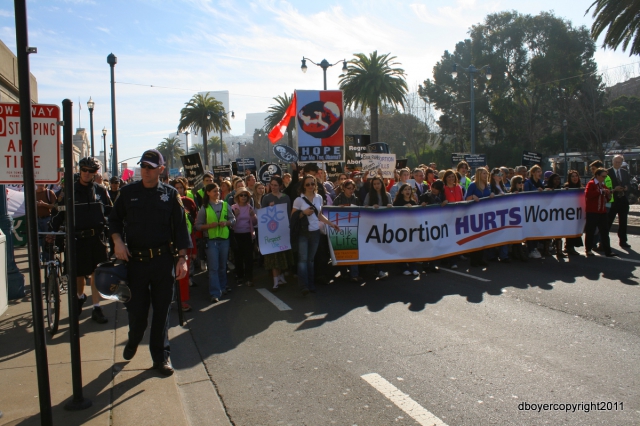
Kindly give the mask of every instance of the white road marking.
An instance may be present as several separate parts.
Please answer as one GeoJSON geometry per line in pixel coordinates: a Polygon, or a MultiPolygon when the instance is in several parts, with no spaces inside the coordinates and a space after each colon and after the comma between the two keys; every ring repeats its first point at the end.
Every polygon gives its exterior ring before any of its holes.
{"type": "Polygon", "coordinates": [[[219,302],[212,304],[210,304],[204,308],[200,310],[200,312],[204,312],[206,311],[229,301],[229,299],[223,299],[225,300],[220,300],[219,302]]]}
{"type": "Polygon", "coordinates": [[[266,289],[262,288],[260,289],[256,289],[258,292],[274,305],[281,311],[292,310],[292,308],[290,307],[285,303],[268,290],[266,289]]]}
{"type": "Polygon", "coordinates": [[[443,421],[431,413],[393,385],[378,374],[376,373],[371,373],[360,376],[377,390],[420,424],[424,426],[447,426],[443,421]]]}
{"type": "MultiPolygon", "coordinates": [[[[618,256],[619,257],[607,257],[596,252],[594,252],[595,256],[594,257],[604,258],[609,259],[623,261],[640,264],[640,260],[630,259],[622,258],[618,256]]],[[[582,255],[585,256],[584,252],[581,252],[582,255]]]]}
{"type": "Polygon", "coordinates": [[[440,267],[440,271],[443,271],[459,275],[478,280],[484,282],[490,282],[491,280],[483,278],[453,270],[440,267]]]}

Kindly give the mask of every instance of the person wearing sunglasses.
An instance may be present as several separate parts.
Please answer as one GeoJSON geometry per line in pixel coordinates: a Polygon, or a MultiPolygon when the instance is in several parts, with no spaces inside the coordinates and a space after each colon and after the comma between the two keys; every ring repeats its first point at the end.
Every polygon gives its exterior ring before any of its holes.
{"type": "MultiPolygon", "coordinates": [[[[91,283],[93,307],[92,320],[100,324],[108,322],[100,306],[100,295],[95,287],[94,272],[98,264],[108,260],[107,245],[105,230],[107,223],[106,217],[112,204],[106,189],[95,182],[94,178],[100,167],[100,163],[94,157],[87,157],[79,160],[80,173],[74,184],[76,243],[76,254],[77,291],[78,315],[82,313],[82,308],[87,299],[84,293],[85,284],[88,279],[91,283]]],[[[65,212],[61,212],[50,221],[52,230],[57,231],[65,224],[66,218],[65,212]]],[[[64,194],[58,202],[64,206],[64,194]]]]}
{"type": "Polygon", "coordinates": [[[307,175],[302,179],[299,191],[299,197],[294,200],[293,206],[291,214],[292,219],[297,215],[299,219],[306,215],[308,222],[308,232],[301,232],[298,236],[297,242],[298,248],[298,278],[303,296],[310,292],[315,293],[316,291],[314,280],[314,260],[318,247],[321,234],[320,227],[320,223],[339,231],[339,227],[335,224],[331,223],[322,213],[323,199],[317,192],[317,187],[316,178],[311,175],[307,175]]]}
{"type": "Polygon", "coordinates": [[[129,322],[129,339],[124,349],[123,356],[126,361],[132,359],[144,335],[148,323],[149,307],[153,306],[149,344],[154,369],[164,376],[171,376],[174,371],[169,361],[170,349],[168,337],[169,314],[174,292],[174,281],[187,276],[187,250],[193,246],[187,225],[185,211],[180,195],[176,189],[160,181],[160,175],[165,169],[163,156],[157,149],[144,151],[140,161],[141,180],[123,187],[109,218],[110,229],[115,245],[114,249],[116,258],[128,262],[128,280],[131,291],[131,299],[126,304],[129,322]],[[177,250],[178,256],[173,256],[177,250]]]}

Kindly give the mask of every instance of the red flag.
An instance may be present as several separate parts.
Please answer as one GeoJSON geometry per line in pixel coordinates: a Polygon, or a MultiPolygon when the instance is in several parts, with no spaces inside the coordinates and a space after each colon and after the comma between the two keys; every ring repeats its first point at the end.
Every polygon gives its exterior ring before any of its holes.
{"type": "Polygon", "coordinates": [[[268,136],[272,144],[274,144],[283,137],[286,131],[288,125],[291,118],[295,117],[296,113],[296,96],[295,91],[292,100],[283,117],[279,123],[272,129],[268,136]]]}

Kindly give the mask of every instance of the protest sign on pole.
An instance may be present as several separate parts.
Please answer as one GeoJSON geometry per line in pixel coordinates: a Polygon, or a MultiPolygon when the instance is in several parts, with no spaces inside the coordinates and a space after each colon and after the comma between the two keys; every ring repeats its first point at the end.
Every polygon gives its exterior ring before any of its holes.
{"type": "Polygon", "coordinates": [[[198,153],[181,156],[182,165],[183,163],[184,174],[188,182],[190,187],[198,189],[202,186],[202,181],[204,173],[204,169],[202,163],[201,158],[199,153],[198,153]]]}
{"type": "Polygon", "coordinates": [[[337,178],[342,172],[343,174],[344,169],[341,162],[329,162],[327,163],[326,164],[326,168],[327,178],[337,178]]]}
{"type": "Polygon", "coordinates": [[[343,102],[343,93],[339,90],[316,91],[312,90],[296,90],[296,132],[299,162],[325,162],[344,161],[344,128],[343,117],[344,113],[343,102]]]}
{"type": "Polygon", "coordinates": [[[352,170],[361,170],[362,166],[361,157],[362,153],[367,153],[367,146],[370,142],[370,135],[345,135],[345,147],[346,167],[352,170]]]}
{"type": "Polygon", "coordinates": [[[377,175],[380,170],[384,178],[393,178],[396,164],[396,154],[377,154],[367,153],[362,155],[362,168],[363,172],[368,173],[368,177],[373,177],[377,175]]]}
{"type": "Polygon", "coordinates": [[[450,203],[446,206],[402,207],[379,209],[356,207],[323,206],[323,212],[329,220],[339,226],[340,232],[328,227],[328,232],[334,264],[347,263],[366,263],[428,261],[487,248],[529,240],[576,237],[582,235],[586,219],[584,190],[558,190],[556,191],[530,192],[482,199],[478,202],[468,202],[450,203]]]}
{"type": "Polygon", "coordinates": [[[542,165],[542,154],[534,152],[527,151],[523,151],[522,161],[522,165],[523,165],[529,168],[535,165],[543,166],[542,165]]]}
{"type": "Polygon", "coordinates": [[[237,158],[236,161],[237,172],[243,174],[248,170],[254,173],[257,171],[257,167],[256,162],[254,158],[237,158]]]}
{"type": "Polygon", "coordinates": [[[257,210],[259,243],[260,252],[264,255],[284,251],[291,249],[289,223],[286,204],[278,204],[262,208],[257,210]]]}
{"type": "Polygon", "coordinates": [[[214,178],[219,176],[224,177],[231,177],[232,175],[231,165],[218,165],[213,167],[214,178]]]}
{"type": "Polygon", "coordinates": [[[463,160],[467,162],[472,172],[478,167],[483,167],[487,165],[486,154],[478,154],[456,153],[451,154],[452,162],[452,166],[455,168],[459,162],[463,160]]]}
{"type": "Polygon", "coordinates": [[[257,179],[261,182],[266,184],[271,181],[271,177],[275,175],[282,177],[283,173],[279,165],[271,163],[266,163],[259,170],[257,175],[257,179]]]}
{"type": "MultiPolygon", "coordinates": [[[[44,184],[51,183],[58,183],[60,179],[60,156],[61,136],[58,128],[60,121],[60,107],[55,105],[32,104],[31,109],[33,152],[33,165],[35,182],[44,184]]],[[[24,167],[23,161],[20,110],[20,105],[16,103],[0,103],[0,151],[3,157],[0,163],[0,183],[24,183],[23,173],[24,167]]]]}

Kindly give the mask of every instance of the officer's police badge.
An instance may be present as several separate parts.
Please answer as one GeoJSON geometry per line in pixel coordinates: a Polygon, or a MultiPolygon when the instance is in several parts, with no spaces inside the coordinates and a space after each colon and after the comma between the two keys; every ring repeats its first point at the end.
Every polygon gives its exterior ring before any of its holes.
{"type": "Polygon", "coordinates": [[[169,199],[169,195],[165,193],[160,196],[160,198],[163,202],[167,202],[169,199]]]}

